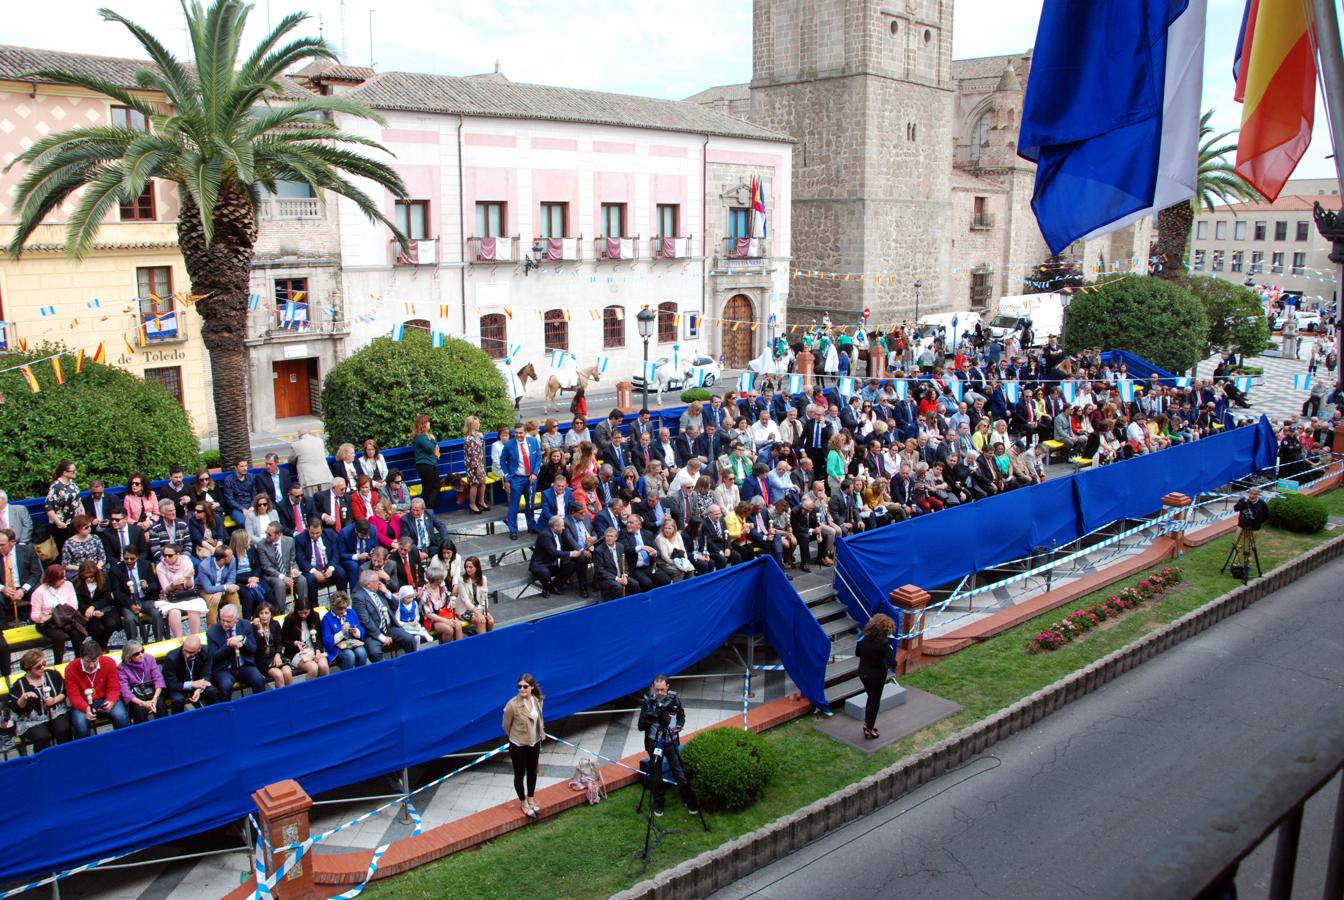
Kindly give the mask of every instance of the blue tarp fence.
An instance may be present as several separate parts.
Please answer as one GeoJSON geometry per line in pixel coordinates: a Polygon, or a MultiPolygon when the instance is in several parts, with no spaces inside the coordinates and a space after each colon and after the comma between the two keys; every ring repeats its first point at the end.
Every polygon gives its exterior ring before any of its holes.
{"type": "Polygon", "coordinates": [[[929,590],[1002,562],[1027,556],[1042,547],[1071,542],[1114,520],[1145,516],[1160,509],[1165,495],[1176,490],[1192,497],[1275,465],[1278,447],[1270,424],[1263,417],[1255,424],[1151,454],[1023,488],[837,541],[836,591],[854,619],[862,625],[877,611],[897,617],[887,597],[892,589],[911,583],[929,590]]]}
{"type": "Polygon", "coordinates": [[[831,647],[820,625],[775,562],[765,558],[646,593],[498,630],[326,677],[77,741],[0,764],[0,793],[9,808],[0,864],[0,883],[162,843],[235,821],[253,811],[250,793],[274,781],[294,777],[309,794],[317,794],[500,738],[502,707],[515,692],[515,678],[525,670],[537,676],[546,698],[546,716],[553,721],[645,688],[655,673],[681,671],[709,655],[736,633],[763,633],[804,695],[824,708],[824,674],[831,647]]]}
{"type": "Polygon", "coordinates": [[[1176,375],[1157,366],[1153,363],[1126,350],[1112,350],[1101,353],[1102,363],[1116,368],[1122,361],[1126,366],[1130,378],[1146,384],[1153,374],[1157,374],[1161,383],[1167,386],[1174,386],[1176,375]]]}

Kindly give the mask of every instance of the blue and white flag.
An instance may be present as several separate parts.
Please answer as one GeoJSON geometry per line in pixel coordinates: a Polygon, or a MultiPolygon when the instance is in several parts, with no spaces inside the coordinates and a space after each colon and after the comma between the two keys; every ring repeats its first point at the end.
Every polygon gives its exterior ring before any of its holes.
{"type": "Polygon", "coordinates": [[[847,398],[853,395],[854,389],[854,379],[851,377],[840,377],[838,385],[838,390],[841,396],[847,398]]]}
{"type": "Polygon", "coordinates": [[[596,358],[595,366],[598,374],[605,374],[610,362],[610,356],[599,355],[596,358]]]}
{"type": "Polygon", "coordinates": [[[673,343],[671,350],[671,366],[674,373],[681,373],[681,368],[679,344],[673,343]]]}
{"type": "Polygon", "coordinates": [[[961,379],[954,377],[948,380],[947,385],[954,399],[961,402],[963,394],[963,383],[961,379]]]}
{"type": "Polygon", "coordinates": [[[1018,143],[1019,155],[1038,164],[1032,205],[1042,233],[1055,254],[1076,239],[1098,237],[1194,195],[1199,144],[1206,0],[1045,0],[1035,42],[1018,143]]]}
{"type": "Polygon", "coordinates": [[[445,337],[444,333],[436,330],[431,330],[431,339],[432,347],[436,348],[440,348],[443,346],[445,337]]]}
{"type": "Polygon", "coordinates": [[[1117,379],[1117,386],[1122,401],[1127,402],[1133,402],[1134,398],[1134,383],[1132,379],[1117,379]]]}
{"type": "Polygon", "coordinates": [[[656,361],[643,362],[643,378],[646,383],[652,383],[656,381],[656,375],[658,367],[656,361]]]}
{"type": "Polygon", "coordinates": [[[1064,381],[1059,385],[1063,397],[1066,403],[1073,405],[1076,399],[1076,387],[1075,383],[1068,381],[1064,381]]]}
{"type": "Polygon", "coordinates": [[[95,297],[86,303],[86,307],[89,309],[95,309],[100,308],[101,304],[99,299],[95,297]]]}
{"type": "Polygon", "coordinates": [[[788,392],[791,394],[800,394],[803,390],[803,376],[796,374],[788,375],[788,392]]]}
{"type": "Polygon", "coordinates": [[[1187,375],[1188,376],[1176,376],[1175,381],[1175,385],[1179,388],[1189,388],[1191,383],[1191,377],[1187,375]]]}
{"type": "Polygon", "coordinates": [[[1017,403],[1020,397],[1020,384],[1015,381],[1007,381],[1002,384],[1007,400],[1011,403],[1017,403]]]}
{"type": "Polygon", "coordinates": [[[1250,391],[1252,384],[1252,378],[1249,376],[1240,376],[1235,379],[1235,383],[1238,391],[1244,394],[1250,391]]]}
{"type": "Polygon", "coordinates": [[[892,383],[897,399],[903,401],[907,398],[907,382],[904,380],[894,380],[892,383]]]}
{"type": "Polygon", "coordinates": [[[743,372],[739,375],[738,386],[738,391],[744,393],[752,391],[754,381],[754,373],[748,372],[743,372]]]}
{"type": "Polygon", "coordinates": [[[695,366],[692,371],[691,382],[697,387],[705,387],[708,375],[708,371],[706,367],[702,366],[695,366]]]}
{"type": "Polygon", "coordinates": [[[564,350],[552,350],[550,356],[550,364],[553,369],[560,369],[565,368],[570,365],[572,361],[576,360],[576,357],[564,350]]]}
{"type": "Polygon", "coordinates": [[[510,361],[515,358],[521,353],[523,348],[521,344],[510,344],[508,350],[508,354],[506,357],[506,361],[510,361]]]}
{"type": "Polygon", "coordinates": [[[404,340],[405,324],[399,323],[392,327],[390,336],[393,341],[400,342],[404,340]]]}
{"type": "Polygon", "coordinates": [[[1311,374],[1293,374],[1293,386],[1295,390],[1309,390],[1313,377],[1311,374]]]}
{"type": "Polygon", "coordinates": [[[44,306],[39,308],[40,315],[43,317],[54,316],[56,311],[55,306],[44,306]]]}
{"type": "Polygon", "coordinates": [[[258,293],[250,293],[249,296],[248,307],[249,311],[255,311],[260,307],[261,301],[261,295],[258,293]]]}

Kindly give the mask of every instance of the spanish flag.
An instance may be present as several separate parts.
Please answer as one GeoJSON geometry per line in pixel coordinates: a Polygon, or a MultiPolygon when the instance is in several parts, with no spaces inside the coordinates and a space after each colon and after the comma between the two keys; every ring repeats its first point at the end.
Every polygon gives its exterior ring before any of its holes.
{"type": "Polygon", "coordinates": [[[27,383],[32,393],[38,393],[41,389],[36,377],[30,365],[24,365],[20,367],[20,371],[27,383]]]}
{"type": "Polygon", "coordinates": [[[64,383],[64,375],[61,363],[59,357],[53,357],[51,361],[54,377],[57,385],[60,385],[64,383]]]}
{"type": "Polygon", "coordinates": [[[75,370],[76,373],[82,373],[85,361],[85,352],[81,347],[77,352],[75,370]]]}
{"type": "Polygon", "coordinates": [[[95,363],[105,364],[105,350],[104,343],[100,342],[94,353],[92,358],[95,363]]]}
{"type": "Polygon", "coordinates": [[[1316,67],[1311,30],[1302,0],[1246,0],[1239,54],[1235,68],[1237,78],[1234,99],[1244,104],[1235,172],[1271,202],[1278,196],[1310,144],[1314,116],[1316,67]]]}
{"type": "Polygon", "coordinates": [[[123,333],[123,340],[128,354],[133,355],[137,352],[125,335],[123,333]]]}

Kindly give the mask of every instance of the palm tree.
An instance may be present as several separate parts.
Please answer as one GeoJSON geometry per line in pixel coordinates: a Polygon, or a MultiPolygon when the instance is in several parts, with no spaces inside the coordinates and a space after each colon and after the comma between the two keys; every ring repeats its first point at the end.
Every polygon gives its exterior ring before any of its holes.
{"type": "Polygon", "coordinates": [[[1215,200],[1225,203],[1261,200],[1260,195],[1236,174],[1234,165],[1225,158],[1236,150],[1236,142],[1222,143],[1235,133],[1231,131],[1215,134],[1209,122],[1214,110],[1208,110],[1201,115],[1196,193],[1195,197],[1160,210],[1158,217],[1157,257],[1161,266],[1157,274],[1166,278],[1177,278],[1185,275],[1185,256],[1196,213],[1200,207],[1209,212],[1215,208],[1215,200]]]}
{"type": "Polygon", "coordinates": [[[17,259],[32,232],[73,193],[80,196],[67,224],[66,251],[76,259],[88,252],[106,214],[122,200],[134,201],[155,177],[178,184],[182,203],[176,232],[203,325],[202,336],[209,351],[221,457],[225,460],[251,456],[245,397],[245,346],[247,302],[262,189],[274,192],[278,181],[307,183],[320,198],[328,191],[352,199],[369,218],[387,223],[400,242],[404,239],[373,200],[350,180],[350,176],[369,179],[402,199],[407,195],[402,180],[389,166],[351,148],[355,145],[384,150],[378,142],[339,129],[331,119],[337,113],[381,122],[373,110],[345,98],[329,96],[271,104],[281,94],[277,79],[286,71],[309,60],[337,58],[319,37],[288,37],[308,16],[289,14],[241,60],[241,39],[252,6],[239,0],[215,0],[208,8],[199,0],[182,0],[195,67],[182,63],[149,31],[110,9],[99,10],[104,18],[126,26],[153,62],[135,74],[140,88],[165,95],[167,111],[136,93],[98,78],[59,70],[37,71],[32,76],[97,92],[145,116],[150,131],[107,126],[73,128],[42,139],[11,162],[31,167],[14,195],[20,221],[7,250],[17,259]]]}

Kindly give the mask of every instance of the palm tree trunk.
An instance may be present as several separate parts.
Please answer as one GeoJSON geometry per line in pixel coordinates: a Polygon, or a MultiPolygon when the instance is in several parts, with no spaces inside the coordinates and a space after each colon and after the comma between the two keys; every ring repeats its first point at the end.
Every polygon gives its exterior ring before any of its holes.
{"type": "Polygon", "coordinates": [[[195,305],[203,320],[202,335],[210,355],[214,405],[222,464],[228,467],[235,459],[251,457],[246,380],[247,358],[245,344],[248,294],[256,231],[251,201],[244,190],[225,188],[215,204],[213,241],[207,244],[194,198],[184,189],[178,229],[179,242],[191,281],[192,293],[204,297],[195,305]]]}
{"type": "Polygon", "coordinates": [[[1156,273],[1159,277],[1171,279],[1182,277],[1185,273],[1185,253],[1193,226],[1194,211],[1190,201],[1182,201],[1159,211],[1158,219],[1157,260],[1160,266],[1156,273]]]}

